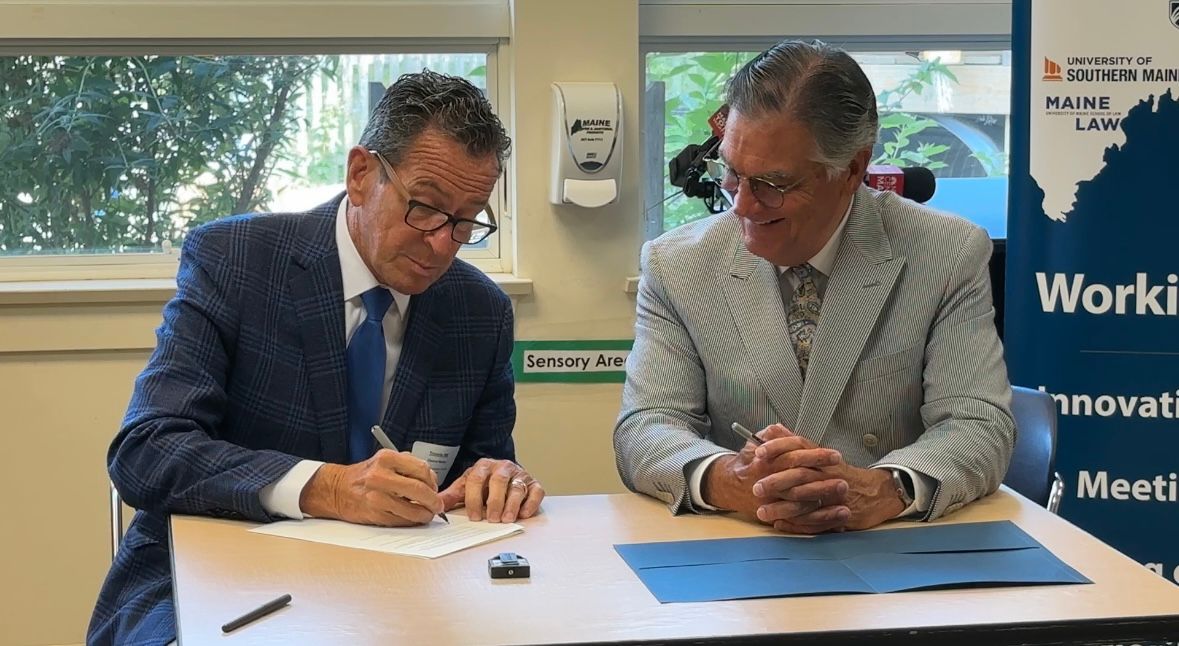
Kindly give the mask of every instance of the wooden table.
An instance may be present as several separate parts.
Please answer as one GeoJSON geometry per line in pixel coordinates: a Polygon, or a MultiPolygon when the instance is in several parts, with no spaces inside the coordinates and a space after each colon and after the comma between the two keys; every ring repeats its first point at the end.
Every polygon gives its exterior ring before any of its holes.
{"type": "Polygon", "coordinates": [[[176,515],[171,522],[175,598],[182,646],[209,644],[441,644],[445,645],[586,643],[863,644],[1027,644],[1160,639],[1179,634],[1179,588],[1067,522],[1005,489],[941,521],[947,523],[1010,519],[1094,583],[1090,585],[1038,586],[667,604],[659,604],[611,547],[616,543],[752,536],[773,533],[759,525],[723,516],[671,516],[660,502],[634,494],[547,498],[541,516],[524,522],[524,533],[432,561],[248,533],[254,524],[176,515]],[[532,563],[531,580],[489,580],[486,560],[502,551],[517,551],[532,563]],[[294,598],[287,608],[226,636],[220,633],[221,624],[285,592],[294,598]]]}

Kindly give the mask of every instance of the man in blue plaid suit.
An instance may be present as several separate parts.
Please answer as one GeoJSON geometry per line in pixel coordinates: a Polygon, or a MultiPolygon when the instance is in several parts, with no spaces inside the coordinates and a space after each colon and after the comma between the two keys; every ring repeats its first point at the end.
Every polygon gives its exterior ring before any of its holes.
{"type": "Polygon", "coordinates": [[[426,71],[401,77],[383,96],[357,145],[347,153],[346,193],[309,212],[237,216],[202,226],[186,237],[174,297],[166,306],[156,349],[138,380],[123,424],[108,453],[110,475],[124,500],[138,510],[101,590],[88,632],[88,643],[164,644],[176,638],[167,535],[168,514],[196,514],[263,522],[309,516],[388,526],[429,523],[438,512],[464,505],[471,519],[506,523],[536,514],[545,490],[513,460],[514,383],[510,364],[514,321],[508,297],[485,275],[454,257],[461,245],[482,240],[496,228],[488,203],[511,143],[481,91],[462,79],[426,71]],[[400,451],[378,450],[368,430],[377,422],[400,451]]]}

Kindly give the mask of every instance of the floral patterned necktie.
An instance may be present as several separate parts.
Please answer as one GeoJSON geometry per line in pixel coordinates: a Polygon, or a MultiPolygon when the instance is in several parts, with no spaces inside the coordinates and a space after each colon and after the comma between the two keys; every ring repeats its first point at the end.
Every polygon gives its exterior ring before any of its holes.
{"type": "Polygon", "coordinates": [[[787,314],[787,327],[798,362],[801,374],[805,378],[814,337],[820,314],[821,302],[815,281],[815,269],[809,263],[789,268],[798,280],[798,284],[788,305],[787,314]]]}

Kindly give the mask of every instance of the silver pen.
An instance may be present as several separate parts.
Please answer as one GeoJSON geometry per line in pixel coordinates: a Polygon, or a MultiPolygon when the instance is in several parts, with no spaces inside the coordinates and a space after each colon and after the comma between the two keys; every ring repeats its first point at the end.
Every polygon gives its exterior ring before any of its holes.
{"type": "MultiPolygon", "coordinates": [[[[370,431],[377,441],[382,447],[396,452],[398,450],[387,436],[379,425],[375,425],[371,427],[370,431]]],[[[439,512],[438,516],[445,522],[449,524],[449,520],[444,512],[439,512]]]]}
{"type": "Polygon", "coordinates": [[[761,445],[765,443],[762,439],[758,437],[738,422],[733,422],[731,426],[732,430],[745,439],[757,445],[761,445]]]}

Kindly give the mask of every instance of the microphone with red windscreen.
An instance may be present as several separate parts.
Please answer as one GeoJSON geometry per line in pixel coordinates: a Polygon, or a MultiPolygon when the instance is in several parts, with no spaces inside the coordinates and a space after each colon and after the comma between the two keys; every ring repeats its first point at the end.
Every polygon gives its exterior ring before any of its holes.
{"type": "Polygon", "coordinates": [[[724,130],[729,112],[729,108],[728,104],[722,104],[719,109],[710,116],[707,121],[710,127],[713,136],[719,138],[723,137],[724,130]]]}

